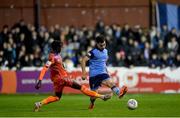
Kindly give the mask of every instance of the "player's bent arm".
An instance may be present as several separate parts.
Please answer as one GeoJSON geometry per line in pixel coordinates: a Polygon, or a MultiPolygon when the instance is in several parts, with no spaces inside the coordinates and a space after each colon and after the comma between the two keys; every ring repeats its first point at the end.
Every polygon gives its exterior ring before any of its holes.
{"type": "Polygon", "coordinates": [[[46,72],[51,65],[53,63],[51,61],[47,61],[45,65],[43,67],[39,75],[38,80],[42,80],[46,72]]]}
{"type": "Polygon", "coordinates": [[[40,73],[40,75],[39,75],[37,84],[35,86],[36,90],[37,89],[41,88],[41,82],[46,72],[51,65],[53,63],[51,61],[47,61],[46,65],[44,66],[40,73]]]}
{"type": "Polygon", "coordinates": [[[86,74],[86,68],[85,70],[86,66],[86,62],[90,59],[89,58],[88,56],[84,56],[83,58],[82,56],[81,63],[81,67],[83,76],[87,75],[86,74]]]}

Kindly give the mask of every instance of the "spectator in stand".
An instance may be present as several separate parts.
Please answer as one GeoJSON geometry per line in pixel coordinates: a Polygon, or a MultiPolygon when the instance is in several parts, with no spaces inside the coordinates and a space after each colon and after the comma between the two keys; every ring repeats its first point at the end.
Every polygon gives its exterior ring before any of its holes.
{"type": "Polygon", "coordinates": [[[146,61],[150,60],[151,51],[150,46],[150,45],[147,41],[145,44],[145,48],[143,53],[144,55],[144,57],[146,61]]]}
{"type": "Polygon", "coordinates": [[[140,42],[142,35],[143,37],[143,32],[141,27],[138,25],[137,24],[134,28],[133,35],[134,33],[134,39],[139,42],[140,42]]]}
{"type": "MultiPolygon", "coordinates": [[[[143,51],[145,47],[145,43],[147,42],[147,39],[143,34],[140,39],[139,48],[143,51]]],[[[142,52],[141,51],[141,53],[142,53],[142,52]]]]}
{"type": "Polygon", "coordinates": [[[167,34],[164,40],[164,43],[165,47],[166,47],[168,43],[171,39],[172,37],[176,37],[174,38],[178,39],[177,32],[178,31],[174,28],[172,28],[167,34]]]}
{"type": "Polygon", "coordinates": [[[177,54],[175,60],[175,66],[176,68],[180,67],[180,54],[177,54]]]}
{"type": "Polygon", "coordinates": [[[139,43],[136,41],[134,41],[132,49],[132,56],[134,61],[135,61],[134,65],[137,66],[141,65],[140,64],[140,60],[141,62],[140,58],[141,50],[139,46],[139,43]]]}
{"type": "Polygon", "coordinates": [[[166,37],[168,33],[168,29],[167,25],[163,25],[162,28],[162,30],[160,34],[161,35],[161,39],[164,40],[165,40],[165,36],[166,37]]]}
{"type": "Polygon", "coordinates": [[[42,60],[44,63],[46,59],[47,60],[48,59],[49,49],[48,47],[50,47],[50,44],[54,39],[50,37],[49,32],[45,31],[47,32],[45,32],[41,35],[45,35],[42,37],[42,42],[40,47],[43,53],[42,54],[42,60]]]}
{"type": "Polygon", "coordinates": [[[158,42],[158,46],[155,50],[155,53],[159,56],[165,52],[166,52],[166,47],[165,49],[163,40],[159,40],[158,42]]]}
{"type": "Polygon", "coordinates": [[[129,25],[130,24],[125,24],[125,25],[121,32],[121,36],[123,37],[123,36],[127,38],[134,38],[132,36],[133,34],[131,29],[129,25]]]}
{"type": "Polygon", "coordinates": [[[159,33],[158,35],[157,30],[155,26],[152,26],[151,28],[150,35],[150,39],[151,49],[153,49],[153,50],[157,48],[159,39],[159,33]]]}
{"type": "Polygon", "coordinates": [[[125,62],[125,52],[123,51],[118,52],[116,54],[116,58],[115,62],[113,66],[118,67],[122,67],[127,66],[125,62]]]}
{"type": "Polygon", "coordinates": [[[97,32],[101,34],[104,34],[104,26],[105,28],[104,23],[102,20],[99,20],[96,25],[96,29],[95,27],[96,31],[97,32]]]}
{"type": "Polygon", "coordinates": [[[152,54],[149,65],[152,69],[153,68],[160,67],[161,64],[159,58],[158,60],[158,56],[156,54],[152,54]]]}
{"type": "Polygon", "coordinates": [[[114,37],[118,44],[120,44],[121,34],[121,27],[118,25],[115,30],[115,36],[114,37]]]}
{"type": "Polygon", "coordinates": [[[168,54],[164,52],[163,54],[162,52],[161,64],[161,68],[165,68],[165,67],[169,66],[168,55],[168,54]]]}
{"type": "Polygon", "coordinates": [[[149,61],[146,59],[145,58],[143,54],[141,52],[140,57],[139,61],[140,60],[139,62],[139,66],[140,66],[144,67],[148,65],[149,61]]]}
{"type": "Polygon", "coordinates": [[[42,63],[42,61],[41,56],[42,58],[41,54],[41,50],[39,45],[35,45],[34,47],[34,51],[33,56],[34,54],[34,59],[33,64],[38,67],[40,67],[42,63]]]}
{"type": "Polygon", "coordinates": [[[170,55],[170,56],[175,57],[175,56],[178,52],[179,45],[177,41],[177,38],[176,37],[172,37],[168,43],[167,45],[167,49],[170,55]]]}
{"type": "Polygon", "coordinates": [[[4,42],[6,42],[8,40],[8,36],[9,30],[8,25],[4,25],[2,30],[0,34],[0,48],[2,51],[3,47],[2,49],[4,42]]]}
{"type": "Polygon", "coordinates": [[[25,55],[26,57],[26,49],[25,45],[22,45],[20,50],[19,53],[17,60],[18,60],[16,65],[17,69],[21,69],[22,67],[26,66],[25,55]]]}

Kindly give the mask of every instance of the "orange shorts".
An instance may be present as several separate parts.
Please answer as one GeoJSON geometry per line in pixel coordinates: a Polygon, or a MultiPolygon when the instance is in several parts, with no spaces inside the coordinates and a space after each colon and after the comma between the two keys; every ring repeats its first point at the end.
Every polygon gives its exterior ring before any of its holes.
{"type": "Polygon", "coordinates": [[[64,78],[62,79],[58,78],[53,80],[54,91],[60,93],[62,92],[64,87],[67,86],[68,87],[72,87],[73,83],[73,80],[72,79],[64,78]]]}

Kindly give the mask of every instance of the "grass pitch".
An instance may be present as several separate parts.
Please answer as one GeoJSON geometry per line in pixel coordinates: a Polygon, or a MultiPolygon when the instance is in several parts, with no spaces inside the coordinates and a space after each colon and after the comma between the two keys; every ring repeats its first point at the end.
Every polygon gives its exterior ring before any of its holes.
{"type": "Polygon", "coordinates": [[[96,105],[94,110],[89,110],[87,109],[89,104],[89,99],[87,96],[81,95],[63,95],[61,100],[59,102],[48,104],[50,105],[43,106],[40,112],[33,112],[33,110],[34,102],[39,101],[44,98],[48,96],[49,95],[24,95],[20,94],[22,95],[0,95],[0,117],[10,117],[14,116],[19,117],[23,116],[28,117],[37,117],[35,116],[44,117],[128,117],[132,116],[137,117],[180,117],[180,94],[127,94],[124,98],[120,100],[115,96],[114,96],[109,100],[105,102],[99,99],[96,101],[96,105]],[[139,107],[135,110],[129,110],[127,107],[127,102],[129,98],[133,98],[138,101],[139,107]]]}

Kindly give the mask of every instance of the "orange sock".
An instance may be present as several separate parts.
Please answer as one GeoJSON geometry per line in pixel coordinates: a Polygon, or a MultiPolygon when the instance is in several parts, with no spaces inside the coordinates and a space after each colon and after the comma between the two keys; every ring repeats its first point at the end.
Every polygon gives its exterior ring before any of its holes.
{"type": "Polygon", "coordinates": [[[82,85],[81,90],[81,92],[88,96],[94,97],[98,97],[98,99],[101,95],[96,92],[89,90],[86,86],[82,85]]]}
{"type": "Polygon", "coordinates": [[[41,101],[42,105],[48,104],[52,102],[55,102],[59,100],[59,98],[55,96],[50,96],[45,99],[41,101]]]}

